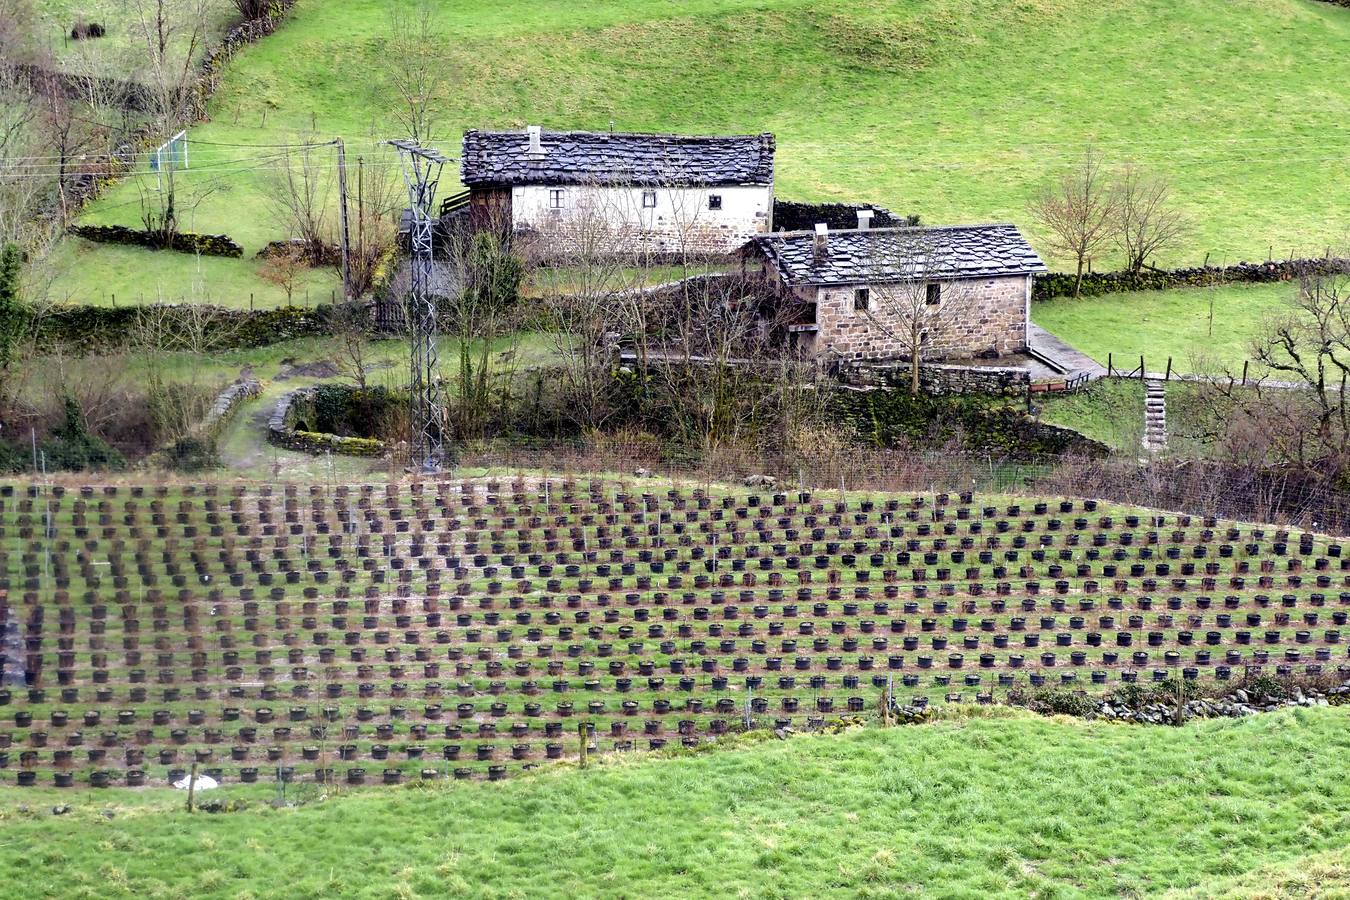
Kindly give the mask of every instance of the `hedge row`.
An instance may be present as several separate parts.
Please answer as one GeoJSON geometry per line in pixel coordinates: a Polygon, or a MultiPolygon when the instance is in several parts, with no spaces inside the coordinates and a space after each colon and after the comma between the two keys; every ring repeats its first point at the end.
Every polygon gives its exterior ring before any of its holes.
{"type": "Polygon", "coordinates": [[[795,231],[812,230],[817,223],[825,223],[830,229],[841,230],[854,229],[858,227],[857,213],[861,210],[872,210],[873,214],[870,224],[872,228],[911,226],[919,224],[919,216],[898,216],[885,208],[871,204],[811,203],[775,199],[773,205],[773,228],[780,231],[795,231]]]}
{"type": "MultiPolygon", "coordinates": [[[[1128,272],[1087,273],[1083,277],[1081,292],[1082,296],[1095,296],[1109,293],[1168,289],[1184,287],[1203,287],[1235,283],[1270,283],[1290,280],[1308,273],[1350,272],[1350,259],[1326,259],[1322,258],[1258,263],[1243,262],[1223,267],[1207,266],[1166,270],[1148,270],[1137,274],[1128,272]]],[[[1034,278],[1033,299],[1042,300],[1072,296],[1075,278],[1074,273],[1054,272],[1034,278]]]]}
{"type": "Polygon", "coordinates": [[[837,391],[831,399],[831,410],[836,421],[851,428],[859,439],[879,447],[889,448],[911,443],[938,445],[957,440],[966,451],[995,454],[1010,459],[1025,459],[1068,454],[1098,457],[1110,453],[1107,447],[1074,431],[1039,422],[1012,405],[983,397],[961,396],[942,397],[923,394],[916,397],[902,389],[862,391],[837,391]]]}
{"type": "MultiPolygon", "coordinates": [[[[126,306],[113,308],[66,304],[46,312],[36,323],[37,341],[41,349],[63,348],[85,354],[125,351],[133,346],[143,316],[157,316],[155,332],[172,338],[176,334],[190,334],[204,322],[208,343],[216,350],[260,347],[296,338],[328,334],[334,307],[323,305],[311,309],[295,307],[255,310],[239,310],[213,306],[171,305],[126,306]],[[174,327],[175,320],[183,322],[183,327],[174,327]]],[[[171,344],[160,349],[192,349],[186,346],[176,347],[171,344]]]]}
{"type": "Polygon", "coordinates": [[[144,247],[152,249],[169,249],[181,252],[221,257],[240,258],[243,254],[242,247],[227,235],[198,234],[191,232],[178,232],[171,235],[168,247],[164,246],[161,235],[120,225],[72,225],[67,229],[70,233],[90,241],[144,247]]]}

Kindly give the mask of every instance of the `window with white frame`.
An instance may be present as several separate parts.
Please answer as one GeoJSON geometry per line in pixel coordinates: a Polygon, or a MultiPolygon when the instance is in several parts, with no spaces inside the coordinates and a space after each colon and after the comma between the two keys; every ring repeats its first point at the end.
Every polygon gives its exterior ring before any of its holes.
{"type": "Polygon", "coordinates": [[[654,209],[657,205],[657,195],[655,190],[644,190],[642,193],[642,208],[647,209],[654,209]]]}
{"type": "Polygon", "coordinates": [[[551,209],[564,209],[566,200],[566,189],[556,188],[549,190],[549,205],[551,209]]]}
{"type": "Polygon", "coordinates": [[[708,208],[711,210],[722,210],[722,195],[718,194],[710,194],[708,197],[708,208]]]}

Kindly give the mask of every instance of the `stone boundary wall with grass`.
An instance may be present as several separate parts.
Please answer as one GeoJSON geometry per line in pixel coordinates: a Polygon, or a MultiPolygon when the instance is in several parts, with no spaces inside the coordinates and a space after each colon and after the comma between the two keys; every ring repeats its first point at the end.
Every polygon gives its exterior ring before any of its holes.
{"type": "Polygon", "coordinates": [[[315,388],[302,388],[288,393],[279,399],[268,419],[267,438],[269,443],[290,450],[315,454],[332,453],[362,457],[382,457],[389,450],[384,441],[374,439],[342,436],[334,434],[312,431],[305,427],[315,416],[314,404],[315,388]]]}
{"type": "MultiPolygon", "coordinates": [[[[195,330],[204,322],[208,341],[213,350],[244,349],[266,346],[291,339],[331,334],[332,306],[325,304],[313,308],[285,307],[256,310],[245,310],[214,306],[155,304],[109,307],[98,307],[73,304],[59,306],[40,312],[33,323],[38,350],[51,350],[59,347],[80,354],[123,353],[136,349],[136,335],[142,316],[164,316],[168,321],[156,322],[156,332],[171,337],[175,331],[171,324],[177,316],[185,324],[192,322],[195,330]]],[[[167,351],[190,349],[174,346],[171,342],[159,349],[167,351]]]]}
{"type": "Polygon", "coordinates": [[[170,235],[168,245],[164,246],[162,234],[118,225],[75,225],[67,227],[68,233],[89,241],[141,247],[158,250],[166,249],[184,253],[233,258],[242,258],[243,248],[227,234],[202,234],[191,232],[176,232],[170,235]]]}
{"type": "MultiPolygon", "coordinates": [[[[1014,367],[974,366],[939,363],[928,363],[920,366],[920,388],[925,393],[938,396],[981,394],[1000,396],[1014,396],[1024,394],[1031,383],[1028,370],[1014,367]]],[[[858,387],[893,388],[908,387],[910,376],[909,363],[902,361],[891,363],[857,364],[839,368],[839,379],[846,384],[858,387]]]]}
{"type": "MultiPolygon", "coordinates": [[[[1254,263],[1242,262],[1229,266],[1206,266],[1165,270],[1148,270],[1137,274],[1123,271],[1084,274],[1081,289],[1081,296],[1095,296],[1109,293],[1213,286],[1238,283],[1272,283],[1292,280],[1306,274],[1350,273],[1350,258],[1313,258],[1254,263]]],[[[1033,300],[1041,301],[1072,296],[1075,278],[1073,273],[1053,272],[1035,277],[1033,288],[1033,300]]]]}

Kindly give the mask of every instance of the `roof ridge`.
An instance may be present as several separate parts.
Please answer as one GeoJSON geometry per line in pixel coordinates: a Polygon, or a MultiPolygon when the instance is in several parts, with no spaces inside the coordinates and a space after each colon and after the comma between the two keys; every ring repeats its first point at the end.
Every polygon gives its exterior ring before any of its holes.
{"type": "MultiPolygon", "coordinates": [[[[980,229],[1011,228],[1021,231],[1015,222],[991,222],[989,223],[972,223],[926,226],[890,226],[861,229],[857,228],[842,229],[838,228],[831,228],[827,230],[831,236],[840,235],[872,233],[879,234],[910,232],[937,232],[980,229]]],[[[814,237],[815,232],[811,230],[796,230],[765,233],[753,236],[756,241],[802,237],[814,237]]]]}
{"type": "MultiPolygon", "coordinates": [[[[541,136],[556,135],[573,135],[627,137],[657,137],[699,140],[739,140],[771,138],[775,137],[773,132],[721,134],[693,134],[668,132],[616,131],[601,131],[581,129],[561,130],[542,129],[541,136]]],[[[473,128],[465,130],[464,135],[474,134],[496,136],[512,135],[513,136],[528,137],[527,131],[507,129],[495,130],[473,128]]]]}

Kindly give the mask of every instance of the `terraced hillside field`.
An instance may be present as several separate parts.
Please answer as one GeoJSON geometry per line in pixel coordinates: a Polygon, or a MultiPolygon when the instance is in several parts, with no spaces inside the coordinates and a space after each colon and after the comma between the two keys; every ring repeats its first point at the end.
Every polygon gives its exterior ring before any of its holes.
{"type": "Polygon", "coordinates": [[[146,784],[176,778],[193,762],[226,781],[283,778],[395,783],[415,777],[503,778],[515,769],[578,756],[580,739],[605,751],[690,746],[748,727],[817,728],[840,716],[871,711],[888,688],[906,703],[990,702],[1017,686],[1066,685],[1089,690],[1164,679],[1229,680],[1248,674],[1350,673],[1342,634],[1350,607],[1350,562],[1338,543],[1267,528],[1104,508],[1094,501],[716,491],[598,479],[584,482],[473,481],[354,487],[5,487],[2,493],[5,653],[0,735],[0,772],[21,784],[146,784]]]}
{"type": "MultiPolygon", "coordinates": [[[[1010,219],[1028,227],[1033,244],[1049,258],[1046,236],[1029,221],[1026,205],[1038,185],[1070,165],[1092,143],[1114,164],[1132,161],[1169,177],[1189,224],[1184,239],[1157,262],[1194,264],[1322,252],[1346,239],[1343,212],[1350,204],[1345,148],[1350,145],[1350,54],[1350,10],[1315,0],[1026,0],[868,0],[842,5],[824,0],[626,0],[581,4],[558,0],[439,0],[426,62],[436,86],[436,143],[454,153],[464,128],[554,127],[711,133],[772,131],[778,136],[777,194],[787,198],[864,200],[940,223],[1010,219]]],[[[343,136],[371,170],[394,164],[374,142],[398,136],[397,99],[386,64],[394,41],[386,2],[301,0],[284,28],[236,57],[210,107],[210,121],[192,128],[194,169],[178,176],[194,230],[229,233],[252,255],[269,239],[287,236],[269,204],[268,170],[278,162],[278,142],[343,136]]],[[[278,302],[277,290],[258,281],[252,260],[215,263],[215,271],[164,256],[136,265],[148,252],[97,249],[73,240],[65,250],[69,272],[58,288],[80,302],[210,293],[220,303],[243,291],[278,302]]],[[[140,225],[139,190],[133,178],[90,208],[88,221],[140,225]]],[[[333,285],[310,285],[316,299],[333,285]]],[[[1097,269],[1120,262],[1099,257],[1097,269]]]]}

